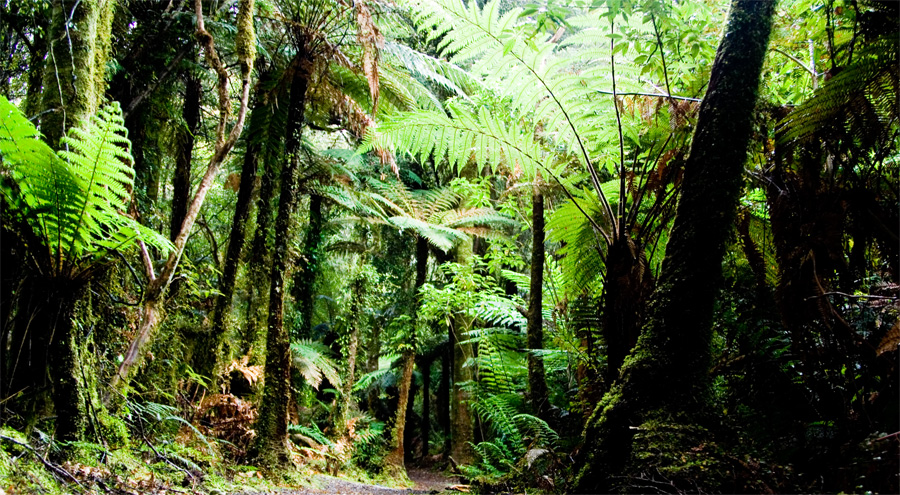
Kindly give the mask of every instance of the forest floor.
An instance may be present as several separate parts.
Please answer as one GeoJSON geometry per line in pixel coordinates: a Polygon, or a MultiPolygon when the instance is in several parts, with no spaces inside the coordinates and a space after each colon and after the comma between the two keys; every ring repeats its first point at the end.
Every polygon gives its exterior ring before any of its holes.
{"type": "MultiPolygon", "coordinates": [[[[410,468],[407,472],[409,478],[415,485],[411,488],[401,489],[350,481],[320,474],[313,477],[311,486],[300,488],[287,488],[274,490],[266,493],[273,495],[318,495],[323,494],[346,495],[419,495],[460,493],[460,491],[468,491],[467,485],[459,485],[459,479],[432,470],[417,468],[410,468]]],[[[233,495],[242,495],[249,492],[238,492],[233,495]]]]}

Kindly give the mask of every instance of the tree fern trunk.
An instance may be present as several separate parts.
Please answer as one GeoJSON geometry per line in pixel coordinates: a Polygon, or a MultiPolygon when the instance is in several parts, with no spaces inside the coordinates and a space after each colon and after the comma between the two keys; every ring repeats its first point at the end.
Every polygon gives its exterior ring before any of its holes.
{"type": "Polygon", "coordinates": [[[291,239],[290,232],[291,223],[299,192],[297,182],[300,157],[300,141],[304,116],[309,75],[306,71],[306,64],[298,60],[295,66],[292,81],[285,147],[289,158],[282,171],[278,214],[275,223],[275,244],[273,252],[270,281],[265,376],[263,399],[257,423],[257,438],[251,452],[251,458],[255,458],[261,465],[274,466],[287,464],[291,458],[287,446],[288,406],[291,399],[290,379],[291,373],[290,339],[284,325],[284,288],[288,269],[291,239]]]}
{"type": "MultiPolygon", "coordinates": [[[[527,321],[527,344],[529,351],[539,350],[543,349],[543,323],[542,304],[543,276],[545,256],[544,243],[545,238],[544,217],[544,198],[539,186],[535,184],[533,190],[533,201],[532,224],[533,239],[531,263],[529,305],[527,321]]],[[[549,408],[549,403],[543,358],[530,352],[527,357],[528,367],[528,398],[532,409],[537,416],[546,419],[549,408]]]]}
{"type": "Polygon", "coordinates": [[[727,239],[733,229],[762,66],[766,54],[775,1],[733,0],[728,23],[716,56],[707,93],[701,106],[690,155],[685,165],[683,186],[657,290],[650,306],[650,316],[634,351],[625,364],[619,381],[596,408],[585,431],[585,463],[575,485],[580,492],[606,492],[626,489],[635,478],[663,476],[673,489],[730,491],[724,482],[710,442],[710,433],[703,426],[705,417],[710,411],[708,374],[713,306],[727,239]],[[705,470],[689,468],[705,462],[705,470]]]}
{"type": "MultiPolygon", "coordinates": [[[[464,334],[469,328],[469,316],[457,315],[453,319],[449,332],[449,338],[452,355],[452,392],[450,400],[451,404],[451,457],[456,464],[470,464],[474,459],[474,453],[470,443],[474,441],[474,416],[469,403],[470,399],[469,393],[463,389],[462,384],[474,380],[474,372],[472,368],[465,366],[467,360],[474,358],[474,349],[472,343],[462,343],[469,339],[464,334]]],[[[472,253],[471,244],[463,242],[457,249],[456,254],[458,263],[463,264],[471,263],[472,253]]]]}

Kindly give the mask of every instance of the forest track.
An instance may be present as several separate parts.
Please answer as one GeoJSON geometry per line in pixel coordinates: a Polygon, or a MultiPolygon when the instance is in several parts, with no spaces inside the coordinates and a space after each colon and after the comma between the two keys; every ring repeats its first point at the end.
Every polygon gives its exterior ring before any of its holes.
{"type": "MultiPolygon", "coordinates": [[[[409,479],[414,482],[414,487],[406,489],[393,488],[350,481],[326,475],[317,475],[313,477],[311,486],[299,488],[285,488],[263,492],[254,492],[258,495],[321,495],[325,494],[340,495],[432,495],[444,493],[461,493],[450,488],[460,482],[456,479],[446,476],[438,472],[422,469],[408,469],[409,479]]],[[[250,495],[250,492],[237,492],[231,495],[250,495]]]]}

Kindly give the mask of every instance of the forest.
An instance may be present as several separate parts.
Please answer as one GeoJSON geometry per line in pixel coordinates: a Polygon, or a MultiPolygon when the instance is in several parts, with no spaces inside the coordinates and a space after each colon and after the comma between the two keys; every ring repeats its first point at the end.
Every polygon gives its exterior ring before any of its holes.
{"type": "Polygon", "coordinates": [[[900,1],[882,0],[0,0],[0,494],[493,493],[900,493],[900,1]],[[417,480],[424,472],[439,479],[428,487],[417,480]]]}

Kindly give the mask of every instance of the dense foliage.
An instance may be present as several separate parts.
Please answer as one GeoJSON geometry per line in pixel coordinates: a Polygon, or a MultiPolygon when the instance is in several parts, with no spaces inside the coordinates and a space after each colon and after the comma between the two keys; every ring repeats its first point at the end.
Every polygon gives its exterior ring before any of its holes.
{"type": "Polygon", "coordinates": [[[407,468],[421,466],[460,475],[464,490],[569,492],[899,492],[900,488],[900,164],[900,5],[891,0],[572,0],[423,0],[160,2],[141,0],[0,0],[0,493],[219,493],[302,485],[318,473],[408,487],[407,468]]]}

